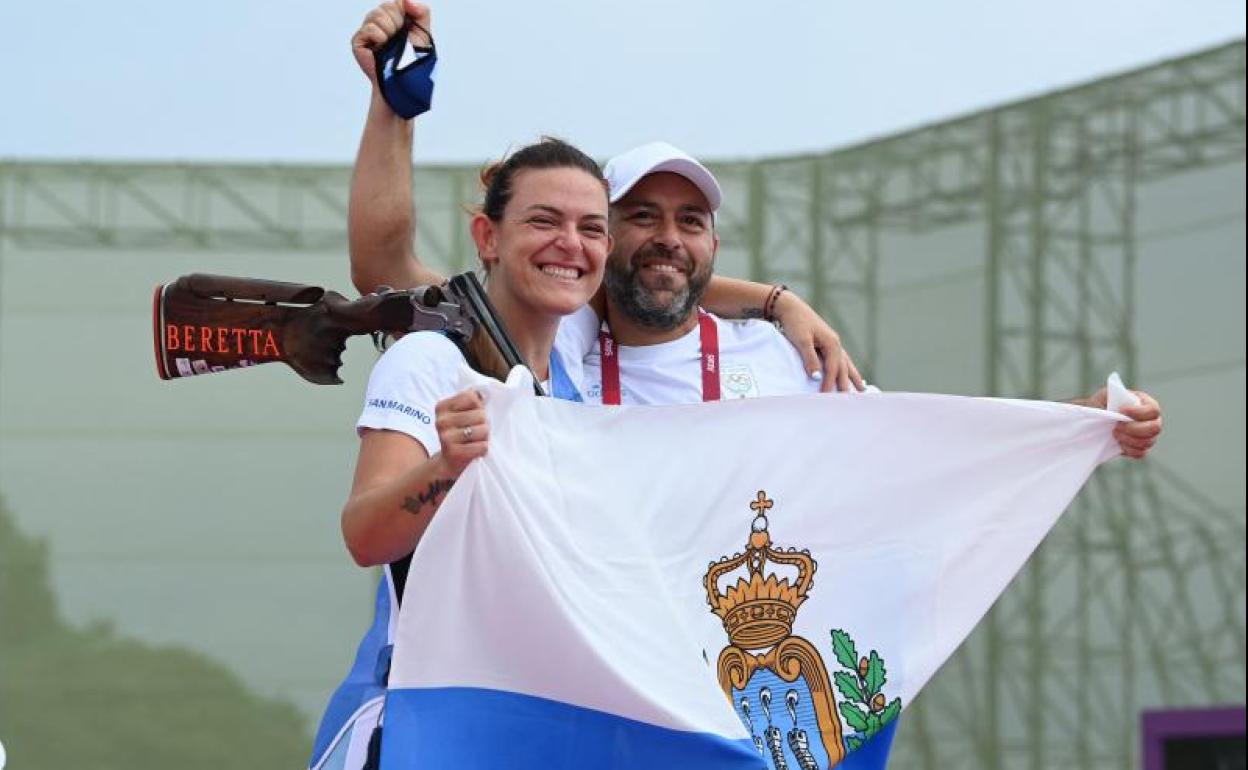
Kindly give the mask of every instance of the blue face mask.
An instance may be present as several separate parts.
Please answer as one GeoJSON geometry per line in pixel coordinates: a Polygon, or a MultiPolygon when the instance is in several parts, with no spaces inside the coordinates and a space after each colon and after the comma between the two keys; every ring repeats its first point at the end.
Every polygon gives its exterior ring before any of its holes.
{"type": "Polygon", "coordinates": [[[377,81],[384,99],[393,111],[404,119],[410,119],[427,111],[431,108],[434,85],[433,77],[437,59],[436,50],[431,35],[422,26],[412,24],[429,37],[430,43],[427,47],[410,44],[414,59],[401,64],[403,56],[409,45],[409,32],[406,26],[375,52],[377,81]]]}

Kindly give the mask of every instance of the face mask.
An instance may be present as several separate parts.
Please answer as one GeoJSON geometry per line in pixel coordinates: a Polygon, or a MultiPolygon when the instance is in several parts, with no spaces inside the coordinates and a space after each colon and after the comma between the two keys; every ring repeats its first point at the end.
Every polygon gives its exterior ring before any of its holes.
{"type": "Polygon", "coordinates": [[[431,35],[421,26],[412,24],[429,37],[430,45],[426,47],[410,44],[408,27],[402,29],[375,52],[377,81],[384,99],[393,111],[404,119],[410,119],[431,109],[434,86],[434,73],[437,59],[436,50],[431,35]],[[410,59],[404,57],[405,52],[412,54],[410,59]]]}

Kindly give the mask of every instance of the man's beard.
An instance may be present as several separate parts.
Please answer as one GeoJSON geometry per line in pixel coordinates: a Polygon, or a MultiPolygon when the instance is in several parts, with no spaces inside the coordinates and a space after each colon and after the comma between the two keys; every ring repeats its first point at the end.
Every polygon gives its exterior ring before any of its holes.
{"type": "Polygon", "coordinates": [[[675,329],[688,319],[701,300],[711,277],[712,266],[709,262],[695,272],[690,272],[693,260],[683,257],[687,278],[684,287],[677,291],[663,289],[653,290],[645,286],[640,277],[640,264],[650,258],[673,259],[670,255],[652,247],[634,253],[629,261],[608,258],[604,275],[604,284],[608,295],[618,309],[635,322],[646,327],[663,331],[675,329]],[[667,296],[662,300],[657,294],[658,290],[667,296]]]}

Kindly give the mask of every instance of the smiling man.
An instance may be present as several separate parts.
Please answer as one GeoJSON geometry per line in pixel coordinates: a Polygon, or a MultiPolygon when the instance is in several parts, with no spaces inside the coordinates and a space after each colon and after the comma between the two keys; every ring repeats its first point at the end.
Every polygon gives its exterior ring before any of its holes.
{"type": "MultiPolygon", "coordinates": [[[[822,385],[808,376],[799,352],[766,320],[730,321],[700,309],[711,282],[718,243],[715,215],[724,197],[715,176],[692,156],[665,142],[651,142],[613,157],[604,168],[610,188],[610,227],[613,243],[604,277],[606,319],[588,306],[563,321],[556,344],[579,373],[572,370],[586,402],[612,404],[665,404],[818,392],[822,385]]],[[[743,313],[753,319],[773,319],[777,306],[793,297],[783,286],[773,286],[754,310],[743,313]]],[[[853,386],[861,385],[856,371],[852,372],[853,386]]]]}

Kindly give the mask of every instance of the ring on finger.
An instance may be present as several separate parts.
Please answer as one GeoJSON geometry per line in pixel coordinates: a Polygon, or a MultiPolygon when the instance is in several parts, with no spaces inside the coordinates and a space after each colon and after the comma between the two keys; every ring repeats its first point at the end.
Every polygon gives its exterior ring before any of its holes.
{"type": "Polygon", "coordinates": [[[474,432],[472,426],[462,428],[462,433],[464,441],[471,441],[474,432]]]}

